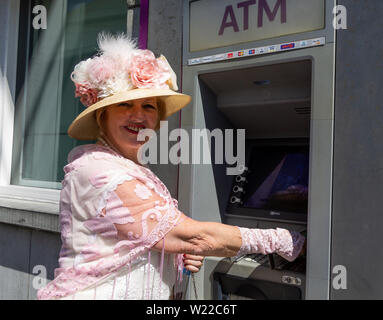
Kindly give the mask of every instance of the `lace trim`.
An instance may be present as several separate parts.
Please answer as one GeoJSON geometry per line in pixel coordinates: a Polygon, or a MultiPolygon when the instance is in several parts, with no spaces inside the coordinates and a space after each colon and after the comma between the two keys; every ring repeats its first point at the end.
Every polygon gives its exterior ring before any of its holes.
{"type": "Polygon", "coordinates": [[[265,254],[276,253],[291,262],[296,259],[302,249],[303,245],[305,241],[305,237],[299,233],[294,231],[289,231],[285,229],[277,228],[276,230],[272,229],[255,229],[239,228],[242,238],[242,245],[236,256],[239,257],[246,254],[257,253],[265,254]]]}
{"type": "Polygon", "coordinates": [[[282,257],[290,262],[294,261],[299,255],[302,250],[303,246],[305,242],[305,237],[301,234],[299,232],[284,230],[288,232],[289,232],[292,239],[292,249],[290,245],[288,248],[284,247],[283,248],[284,242],[282,242],[282,244],[277,253],[282,257]]]}
{"type": "Polygon", "coordinates": [[[115,177],[109,184],[105,191],[101,194],[100,201],[97,208],[97,215],[101,217],[103,209],[107,206],[107,202],[110,197],[115,191],[119,185],[123,184],[124,182],[133,180],[133,176],[127,174],[126,175],[115,177]]]}
{"type": "Polygon", "coordinates": [[[136,184],[136,186],[134,190],[137,196],[143,200],[145,200],[149,199],[152,195],[152,194],[148,188],[144,185],[138,184],[136,184]]]}

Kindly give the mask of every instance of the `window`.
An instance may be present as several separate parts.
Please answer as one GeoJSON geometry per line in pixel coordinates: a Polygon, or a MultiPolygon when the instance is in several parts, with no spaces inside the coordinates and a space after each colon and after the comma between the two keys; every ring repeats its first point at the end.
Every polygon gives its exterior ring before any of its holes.
{"type": "Polygon", "coordinates": [[[74,96],[74,85],[70,78],[70,74],[77,63],[92,56],[97,53],[97,36],[100,31],[117,32],[127,32],[138,40],[140,22],[140,0],[4,0],[4,10],[0,11],[1,26],[5,27],[0,38],[6,45],[0,49],[1,80],[0,93],[1,106],[0,115],[0,137],[3,142],[0,148],[0,206],[29,210],[56,213],[58,207],[59,191],[64,174],[63,169],[67,162],[67,155],[72,148],[80,144],[92,143],[95,141],[77,141],[67,136],[67,129],[76,116],[86,108],[74,96]],[[32,21],[42,12],[32,13],[36,5],[46,7],[47,29],[38,29],[32,21]],[[36,203],[42,204],[47,203],[52,206],[46,210],[36,203]]]}
{"type": "Polygon", "coordinates": [[[30,0],[28,5],[21,4],[21,20],[19,37],[18,74],[16,92],[17,101],[15,111],[13,154],[11,184],[59,189],[64,175],[63,168],[66,163],[67,153],[78,144],[93,143],[92,141],[77,141],[67,136],[67,130],[72,120],[85,108],[74,96],[74,85],[69,76],[78,62],[95,54],[97,49],[97,34],[103,30],[111,32],[126,32],[128,4],[126,0],[30,0]],[[46,7],[47,17],[47,29],[34,29],[32,21],[38,14],[33,14],[32,10],[37,4],[46,7]]]}

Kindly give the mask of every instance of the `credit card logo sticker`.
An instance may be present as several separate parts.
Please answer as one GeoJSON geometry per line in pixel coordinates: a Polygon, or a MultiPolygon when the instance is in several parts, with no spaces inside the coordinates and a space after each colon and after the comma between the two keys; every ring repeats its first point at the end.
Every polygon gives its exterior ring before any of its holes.
{"type": "Polygon", "coordinates": [[[295,47],[295,43],[289,43],[291,44],[287,44],[281,45],[281,50],[292,49],[295,47]]]}
{"type": "Polygon", "coordinates": [[[221,54],[213,56],[213,60],[221,60],[225,59],[225,58],[224,54],[221,54]]]}
{"type": "Polygon", "coordinates": [[[203,57],[202,60],[202,62],[208,62],[212,61],[212,57],[210,56],[206,56],[208,57],[203,57]]]}
{"type": "Polygon", "coordinates": [[[271,52],[275,52],[275,50],[276,50],[274,46],[270,46],[268,51],[271,52]]]}
{"type": "Polygon", "coordinates": [[[239,51],[222,53],[211,56],[207,56],[198,58],[189,59],[187,64],[194,64],[207,63],[221,60],[230,59],[249,56],[250,55],[259,55],[277,52],[280,52],[286,50],[290,50],[308,47],[324,45],[326,41],[324,37],[320,38],[298,41],[289,43],[279,44],[263,47],[248,49],[244,49],[239,51]]]}

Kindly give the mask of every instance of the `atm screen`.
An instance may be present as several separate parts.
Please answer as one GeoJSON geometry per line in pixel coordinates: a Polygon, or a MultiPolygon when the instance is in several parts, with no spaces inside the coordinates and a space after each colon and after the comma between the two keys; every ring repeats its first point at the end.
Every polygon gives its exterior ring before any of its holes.
{"type": "Polygon", "coordinates": [[[303,214],[307,214],[308,200],[309,153],[309,148],[302,146],[277,146],[253,146],[248,164],[249,172],[247,175],[247,182],[245,185],[245,193],[243,199],[243,207],[257,209],[303,214]]]}

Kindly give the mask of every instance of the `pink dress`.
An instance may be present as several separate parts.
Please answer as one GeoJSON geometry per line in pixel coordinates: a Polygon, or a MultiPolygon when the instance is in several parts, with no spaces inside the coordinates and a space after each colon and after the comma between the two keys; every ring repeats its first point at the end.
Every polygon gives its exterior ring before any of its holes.
{"type": "Polygon", "coordinates": [[[183,263],[181,254],[175,255],[150,249],[159,241],[164,241],[164,236],[182,220],[182,214],[177,208],[177,201],[173,199],[165,186],[150,170],[123,157],[106,147],[95,144],[76,146],[68,156],[68,165],[64,166],[65,175],[60,196],[60,220],[62,244],[59,261],[59,267],[55,271],[55,278],[37,293],[37,299],[174,299],[174,288],[178,288],[182,277],[183,263]],[[120,237],[114,224],[129,224],[128,239],[120,237]]]}
{"type": "MultiPolygon", "coordinates": [[[[178,224],[182,222],[184,215],[177,209],[177,201],[173,199],[164,184],[148,169],[125,158],[106,147],[95,144],[76,146],[68,156],[68,164],[64,168],[65,173],[60,198],[60,218],[62,245],[59,261],[59,267],[55,271],[55,278],[37,293],[37,299],[172,299],[180,297],[183,266],[182,254],[169,254],[153,250],[153,246],[161,240],[164,244],[166,234],[178,224]],[[128,231],[124,236],[119,235],[116,226],[122,223],[128,231]]],[[[292,261],[298,256],[305,238],[299,234],[284,229],[266,230],[239,228],[242,236],[242,246],[238,254],[257,252],[265,254],[275,252],[292,261]]]]}

